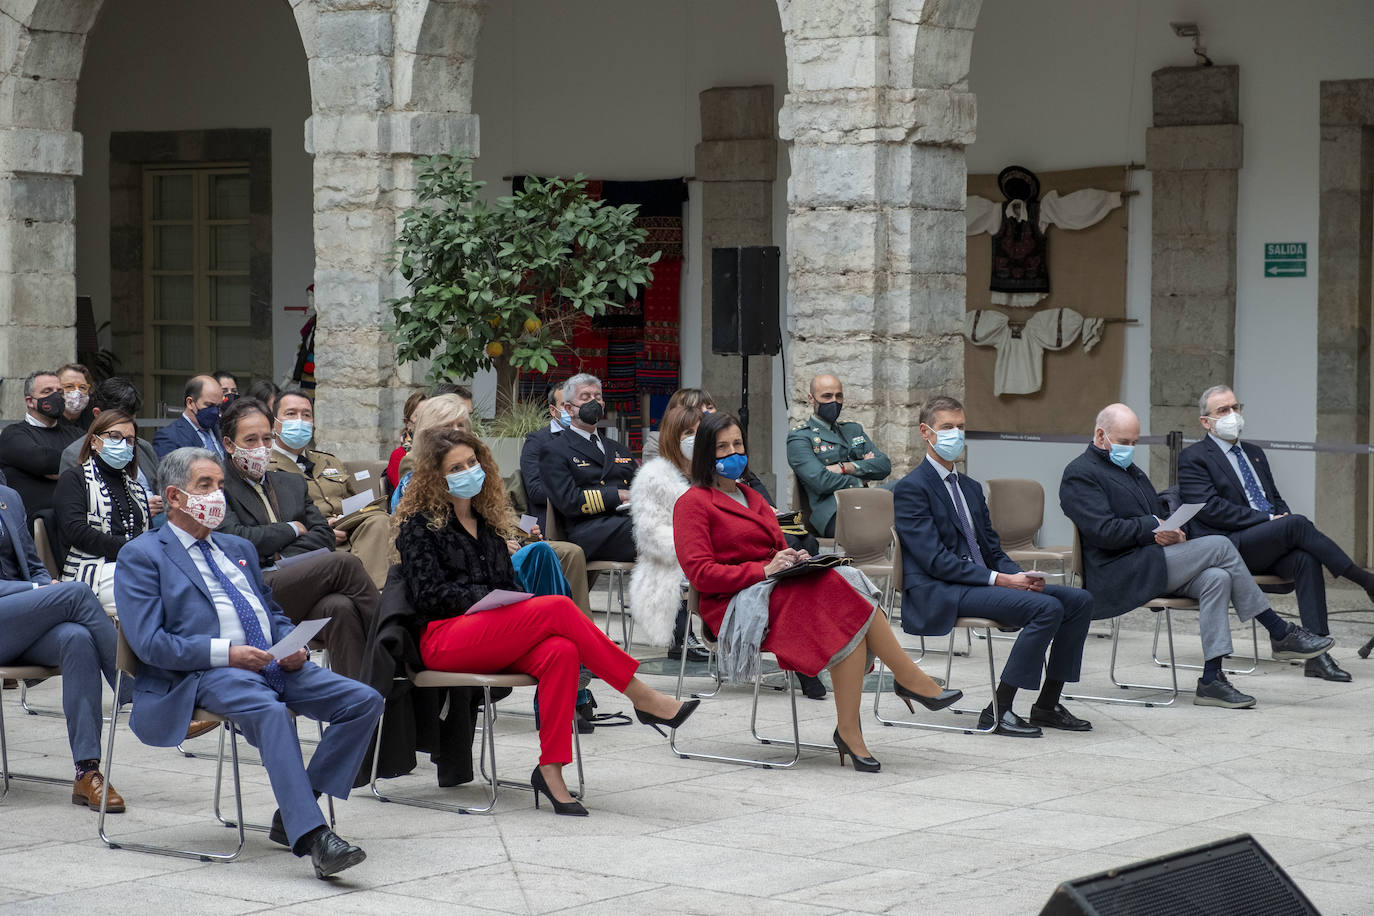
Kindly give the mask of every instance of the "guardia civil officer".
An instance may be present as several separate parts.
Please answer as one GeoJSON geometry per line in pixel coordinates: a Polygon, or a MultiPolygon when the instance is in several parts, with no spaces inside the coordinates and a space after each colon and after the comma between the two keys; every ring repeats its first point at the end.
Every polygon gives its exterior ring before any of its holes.
{"type": "Polygon", "coordinates": [[[811,380],[808,398],[813,414],[806,422],[792,429],[787,438],[787,458],[809,505],[810,525],[820,537],[834,537],[836,507],[835,492],[846,488],[867,486],[869,481],[881,481],[891,473],[891,461],[867,435],[859,423],[838,421],[844,402],[843,386],[837,377],[823,373],[811,380]]]}

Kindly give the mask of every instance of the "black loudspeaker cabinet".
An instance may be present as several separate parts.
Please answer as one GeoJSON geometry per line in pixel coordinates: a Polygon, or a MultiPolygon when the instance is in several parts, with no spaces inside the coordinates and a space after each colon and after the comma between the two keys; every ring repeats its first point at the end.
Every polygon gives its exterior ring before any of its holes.
{"type": "Polygon", "coordinates": [[[1249,834],[1169,854],[1060,884],[1039,916],[1321,916],[1316,908],[1263,848],[1249,834]]]}
{"type": "Polygon", "coordinates": [[[712,353],[720,355],[775,355],[781,348],[779,316],[780,306],[779,289],[780,249],[774,245],[712,249],[712,353]]]}

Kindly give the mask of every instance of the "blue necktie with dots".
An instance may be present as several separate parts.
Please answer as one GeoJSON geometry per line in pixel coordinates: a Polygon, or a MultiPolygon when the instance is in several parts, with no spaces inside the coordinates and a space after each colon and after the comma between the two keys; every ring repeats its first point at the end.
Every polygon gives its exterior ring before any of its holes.
{"type": "MultiPolygon", "coordinates": [[[[249,646],[266,651],[269,647],[256,613],[241,591],[218,566],[214,559],[209,542],[197,539],[196,545],[205,557],[208,567],[230,599],[233,606],[238,615],[249,646]]],[[[262,672],[267,684],[280,694],[284,691],[285,684],[284,676],[276,661],[272,661],[262,672]]]]}
{"type": "Polygon", "coordinates": [[[1230,451],[1236,456],[1238,468],[1249,500],[1259,511],[1272,514],[1272,503],[1268,500],[1250,468],[1249,464],[1238,442],[1231,447],[1230,451]]]}
{"type": "Polygon", "coordinates": [[[951,496],[963,534],[970,551],[970,558],[979,565],[986,565],[985,561],[975,536],[957,484],[957,473],[952,472],[945,478],[951,490],[951,496]]]}

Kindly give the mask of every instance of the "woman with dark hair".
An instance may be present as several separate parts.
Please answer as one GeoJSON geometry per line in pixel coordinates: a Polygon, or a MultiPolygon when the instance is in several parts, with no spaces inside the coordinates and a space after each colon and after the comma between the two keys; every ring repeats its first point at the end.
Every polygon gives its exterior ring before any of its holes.
{"type": "MultiPolygon", "coordinates": [[[[281,388],[276,383],[269,379],[264,378],[253,381],[243,396],[243,398],[257,400],[264,404],[270,412],[275,412],[276,401],[281,392],[281,388]]],[[[224,406],[226,410],[229,405],[225,402],[224,406]]]]}
{"type": "Polygon", "coordinates": [[[91,397],[95,384],[93,376],[87,367],[78,363],[68,363],[59,367],[56,371],[63,390],[62,394],[64,406],[62,421],[86,431],[95,417],[90,407],[91,397]]]}
{"type": "MultiPolygon", "coordinates": [[[[863,679],[875,655],[894,673],[894,690],[910,707],[913,700],[932,710],[947,707],[963,696],[959,690],[943,690],[912,661],[898,642],[882,610],[833,569],[776,581],[767,597],[767,625],[760,647],[774,654],[782,668],[813,676],[830,670],[838,723],[833,737],[842,762],[849,755],[857,771],[879,772],[881,764],[868,753],[859,722],[863,679]]],[[[807,557],[806,553],[787,547],[773,510],[759,493],[737,483],[747,469],[747,448],[738,420],[726,413],[705,414],[697,430],[690,476],[691,487],[676,503],[673,516],[678,559],[689,581],[700,592],[700,613],[706,625],[719,634],[739,595],[807,557]]]]}
{"type": "Polygon", "coordinates": [[[530,777],[537,805],[541,794],[547,796],[558,814],[584,816],[587,812],[568,792],[561,768],[572,760],[571,733],[581,663],[633,702],[639,722],[676,729],[693,713],[699,701],[678,702],[634,677],[639,663],[614,644],[564,595],[541,596],[473,613],[471,607],[493,590],[517,590],[507,539],[519,530],[498,469],[486,446],[468,432],[440,427],[420,433],[415,450],[415,472],[396,513],[397,541],[408,600],[420,625],[419,647],[424,665],[433,670],[484,673],[518,671],[538,678],[540,701],[540,760],[530,777]]]}
{"type": "Polygon", "coordinates": [[[413,414],[420,403],[428,397],[427,391],[420,389],[411,393],[405,401],[403,409],[403,425],[400,444],[389,456],[386,474],[390,489],[394,491],[399,485],[401,463],[412,447],[414,428],[413,414]]]}
{"type": "Polygon", "coordinates": [[[109,615],[115,615],[114,576],[117,555],[125,543],[149,529],[151,515],[147,490],[139,484],[134,418],[117,409],[99,412],[84,439],[76,465],[61,475],[54,494],[54,510],[62,542],[69,546],[61,576],[65,581],[82,581],[92,589],[109,615]]]}

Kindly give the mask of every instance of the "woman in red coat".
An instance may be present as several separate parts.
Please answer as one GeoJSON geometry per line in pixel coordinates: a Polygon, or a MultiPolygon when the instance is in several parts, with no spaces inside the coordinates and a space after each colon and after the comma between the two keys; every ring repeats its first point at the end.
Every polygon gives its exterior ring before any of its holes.
{"type": "MultiPolygon", "coordinates": [[[[842,761],[849,755],[857,771],[878,772],[881,764],[869,755],[860,727],[862,684],[873,655],[882,659],[894,675],[894,690],[910,707],[912,699],[933,710],[954,704],[963,695],[958,690],[943,690],[912,661],[897,641],[885,614],[835,571],[825,571],[777,582],[770,596],[768,626],[761,648],[774,654],[782,668],[814,676],[827,668],[831,673],[838,724],[833,737],[842,761]]],[[[700,614],[707,625],[717,634],[735,594],[808,557],[804,552],[788,548],[772,508],[759,493],[737,483],[747,467],[745,442],[738,421],[727,413],[706,414],[697,430],[691,470],[692,487],[675,503],[674,532],[679,562],[688,580],[700,593],[700,614]]]]}

